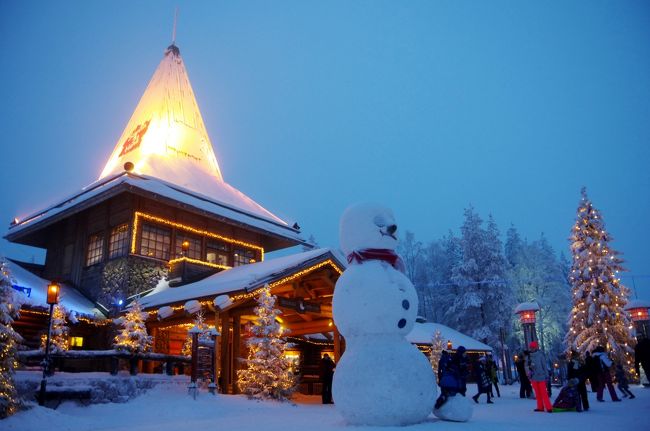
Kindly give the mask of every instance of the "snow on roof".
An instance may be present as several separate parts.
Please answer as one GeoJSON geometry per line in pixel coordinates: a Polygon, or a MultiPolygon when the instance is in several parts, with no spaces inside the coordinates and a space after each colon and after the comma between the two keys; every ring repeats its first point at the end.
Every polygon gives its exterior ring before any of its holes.
{"type": "MultiPolygon", "coordinates": [[[[43,279],[32,273],[9,259],[5,259],[14,287],[22,293],[25,304],[37,307],[49,307],[46,300],[49,281],[43,279]]],[[[94,304],[73,287],[61,283],[60,298],[60,305],[63,305],[67,311],[74,311],[80,314],[100,318],[104,318],[103,314],[96,308],[94,304]]]]}
{"type": "Polygon", "coordinates": [[[210,196],[212,188],[218,186],[223,179],[186,70],[178,48],[173,44],[165,50],[164,55],[114,149],[99,179],[122,172],[125,162],[133,163],[135,172],[149,175],[177,183],[184,187],[210,196]]]}
{"type": "Polygon", "coordinates": [[[172,288],[165,284],[161,284],[151,293],[143,297],[139,301],[143,308],[148,308],[186,301],[192,299],[214,296],[239,291],[251,291],[268,283],[289,275],[299,269],[310,266],[331,258],[341,270],[345,268],[333,252],[327,248],[323,248],[245,265],[222,271],[197,282],[172,288]]]}
{"type": "Polygon", "coordinates": [[[627,311],[636,308],[650,308],[650,301],[642,299],[634,299],[629,301],[628,302],[623,309],[627,311]]]}
{"type": "Polygon", "coordinates": [[[424,323],[416,322],[411,332],[406,337],[409,342],[417,344],[431,344],[433,336],[436,330],[440,331],[443,340],[450,340],[454,349],[460,346],[464,346],[467,350],[482,351],[493,351],[491,347],[460,332],[441,324],[428,322],[424,323]]]}
{"type": "Polygon", "coordinates": [[[57,215],[65,212],[103,194],[109,194],[121,185],[130,186],[145,191],[182,203],[194,208],[212,213],[273,234],[299,242],[305,242],[300,236],[298,230],[291,227],[285,222],[265,210],[245,195],[223,181],[221,200],[207,197],[159,179],[153,177],[123,172],[115,176],[93,183],[75,194],[63,199],[58,203],[46,209],[26,217],[10,227],[7,237],[29,227],[46,221],[57,215]]]}
{"type": "Polygon", "coordinates": [[[515,314],[527,311],[536,311],[540,310],[540,309],[539,305],[535,302],[523,302],[525,303],[521,303],[515,307],[514,312],[515,314]]]}

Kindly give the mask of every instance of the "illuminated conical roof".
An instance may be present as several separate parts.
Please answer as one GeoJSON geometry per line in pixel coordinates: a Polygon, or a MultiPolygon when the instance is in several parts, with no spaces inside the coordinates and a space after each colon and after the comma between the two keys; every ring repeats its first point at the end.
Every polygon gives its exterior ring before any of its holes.
{"type": "Polygon", "coordinates": [[[173,44],[165,50],[164,56],[147,87],[119,140],[99,179],[121,173],[125,170],[125,165],[128,161],[133,164],[133,172],[144,175],[158,178],[252,213],[283,223],[285,222],[224,181],[191,86],[179,49],[173,44]]]}

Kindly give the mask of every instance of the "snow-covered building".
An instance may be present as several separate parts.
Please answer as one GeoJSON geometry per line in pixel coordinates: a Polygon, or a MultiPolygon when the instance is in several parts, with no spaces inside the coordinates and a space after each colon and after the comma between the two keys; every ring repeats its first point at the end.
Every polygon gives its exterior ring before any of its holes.
{"type": "Polygon", "coordinates": [[[257,290],[266,284],[271,285],[282,312],[283,323],[295,337],[310,333],[324,333],[332,340],[338,354],[341,346],[331,316],[331,300],[335,283],[344,266],[340,258],[327,249],[309,251],[267,261],[266,253],[298,245],[308,245],[300,235],[298,224],[281,219],[224,180],[178,48],[173,43],[165,51],[162,59],[98,179],[84,188],[29,216],[14,220],[5,236],[8,241],[46,249],[45,265],[13,264],[16,273],[23,274],[27,268],[38,274],[39,281],[32,283],[33,296],[52,279],[62,283],[69,299],[75,296],[95,316],[110,318],[118,314],[133,298],[139,298],[151,317],[147,324],[155,339],[155,351],[177,355],[194,313],[201,308],[207,320],[219,325],[229,341],[220,343],[222,380],[226,387],[233,388],[247,326],[253,317],[252,302],[257,290]],[[214,299],[227,294],[227,305],[215,306],[214,299]],[[194,307],[184,307],[191,300],[194,307]]]}

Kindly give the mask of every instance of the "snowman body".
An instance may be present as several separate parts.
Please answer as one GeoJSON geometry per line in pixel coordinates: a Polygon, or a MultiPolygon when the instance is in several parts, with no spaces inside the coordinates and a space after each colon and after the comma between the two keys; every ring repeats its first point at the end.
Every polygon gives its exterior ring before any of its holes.
{"type": "MultiPolygon", "coordinates": [[[[415,289],[407,277],[388,261],[372,258],[361,261],[353,261],[337,281],[333,301],[333,316],[339,332],[345,337],[346,349],[336,368],[333,384],[333,394],[337,409],[347,422],[354,425],[381,425],[385,426],[406,425],[420,422],[426,419],[432,411],[436,396],[435,378],[429,363],[423,354],[405,338],[412,328],[417,314],[418,302],[415,289]]],[[[347,255],[369,249],[376,250],[393,251],[397,244],[394,234],[394,221],[391,211],[378,205],[364,204],[349,208],[343,215],[341,223],[341,247],[347,255]]]]}

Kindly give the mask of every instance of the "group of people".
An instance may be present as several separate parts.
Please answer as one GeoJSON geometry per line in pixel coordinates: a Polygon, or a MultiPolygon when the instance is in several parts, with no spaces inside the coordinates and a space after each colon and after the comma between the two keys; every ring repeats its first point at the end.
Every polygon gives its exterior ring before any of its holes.
{"type": "Polygon", "coordinates": [[[598,402],[603,402],[604,390],[606,386],[613,402],[621,402],[614,388],[612,377],[613,371],[620,391],[623,397],[636,398],[629,388],[629,381],[626,373],[621,364],[614,364],[602,346],[597,347],[592,353],[587,352],[584,359],[575,351],[570,352],[567,364],[567,385],[562,389],[552,406],[550,402],[550,371],[547,358],[539,348],[537,342],[530,342],[530,351],[523,352],[517,359],[515,364],[519,375],[521,398],[530,398],[533,391],[537,402],[537,407],[534,411],[589,411],[589,403],[586,382],[589,381],[592,391],[596,393],[598,402]]]}
{"type": "MultiPolygon", "coordinates": [[[[453,354],[446,351],[442,352],[438,365],[438,380],[441,391],[440,395],[436,402],[435,408],[438,409],[446,402],[449,397],[459,394],[466,397],[467,385],[467,379],[470,374],[469,365],[465,346],[459,346],[453,354]]],[[[493,404],[494,390],[500,398],[500,392],[498,384],[497,369],[496,363],[491,356],[481,356],[472,367],[474,377],[477,383],[478,392],[472,398],[477,404],[481,394],[486,394],[488,404],[493,404]]]]}

